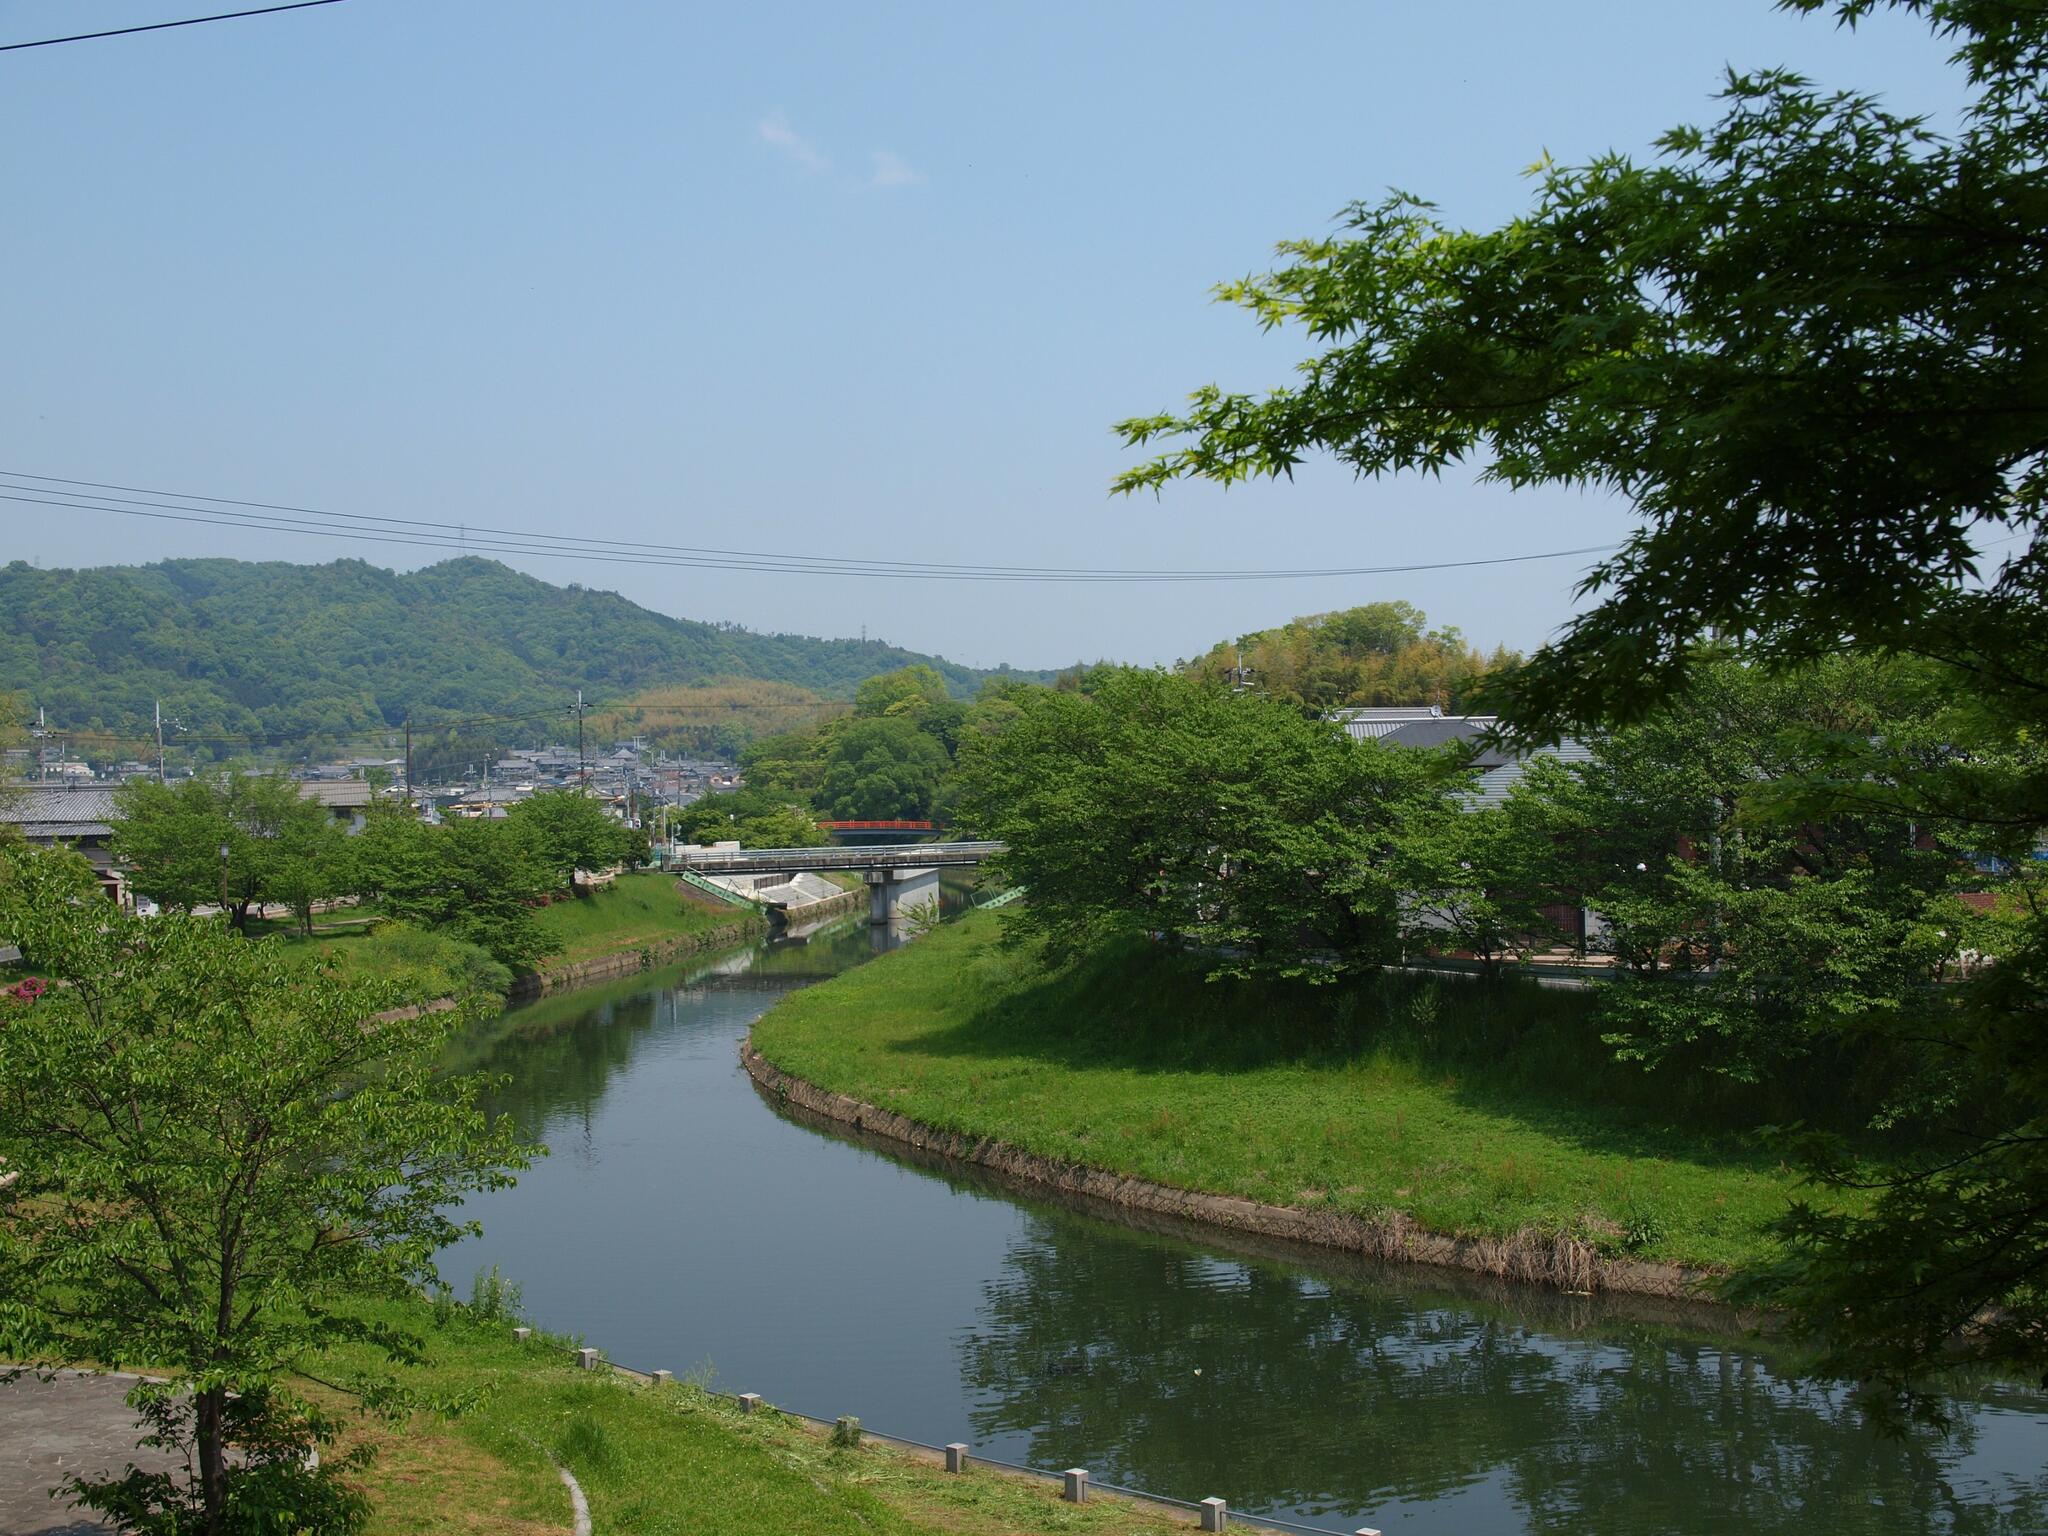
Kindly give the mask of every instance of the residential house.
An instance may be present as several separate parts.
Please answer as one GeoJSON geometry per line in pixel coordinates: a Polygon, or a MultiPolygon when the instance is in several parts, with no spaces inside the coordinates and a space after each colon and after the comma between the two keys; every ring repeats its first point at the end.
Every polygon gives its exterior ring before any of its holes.
{"type": "Polygon", "coordinates": [[[104,893],[125,907],[133,900],[124,871],[117,866],[108,846],[120,812],[112,789],[105,786],[60,784],[24,786],[0,796],[0,825],[11,825],[31,844],[43,847],[70,847],[88,860],[104,893]]]}

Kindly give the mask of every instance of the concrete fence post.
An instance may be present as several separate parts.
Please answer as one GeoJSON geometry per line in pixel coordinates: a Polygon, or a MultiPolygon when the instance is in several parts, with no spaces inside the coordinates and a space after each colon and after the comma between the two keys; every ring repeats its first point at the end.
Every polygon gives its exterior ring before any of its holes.
{"type": "Polygon", "coordinates": [[[575,1351],[578,1368],[586,1370],[597,1370],[599,1363],[599,1352],[596,1348],[584,1347],[575,1351]]]}
{"type": "Polygon", "coordinates": [[[754,1393],[743,1393],[738,1395],[738,1402],[742,1412],[746,1414],[751,1414],[757,1411],[762,1405],[761,1395],[754,1393]]]}
{"type": "Polygon", "coordinates": [[[515,1327],[512,1331],[512,1336],[515,1342],[523,1345],[529,1341],[532,1335],[531,1327],[515,1327]]]}
{"type": "Polygon", "coordinates": [[[651,1374],[651,1385],[657,1388],[667,1387],[673,1385],[674,1377],[672,1371],[665,1369],[658,1369],[651,1374]]]}
{"type": "Polygon", "coordinates": [[[1226,1501],[1219,1497],[1210,1497],[1201,1501],[1200,1508],[1201,1529],[1206,1532],[1221,1532],[1228,1526],[1228,1511],[1226,1501]]]}
{"type": "Polygon", "coordinates": [[[965,1443],[949,1443],[944,1447],[946,1472],[955,1474],[963,1472],[970,1457],[970,1449],[965,1443]]]}
{"type": "Polygon", "coordinates": [[[1090,1473],[1085,1469],[1074,1468],[1063,1472],[1063,1497],[1065,1501],[1078,1504],[1086,1502],[1088,1497],[1090,1473]]]}

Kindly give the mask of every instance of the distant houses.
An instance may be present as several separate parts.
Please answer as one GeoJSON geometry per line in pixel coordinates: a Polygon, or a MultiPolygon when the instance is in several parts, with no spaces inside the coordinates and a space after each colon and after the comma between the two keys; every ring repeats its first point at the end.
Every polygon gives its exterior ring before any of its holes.
{"type": "Polygon", "coordinates": [[[1437,705],[1350,708],[1331,715],[1354,740],[1375,739],[1388,745],[1426,749],[1459,743],[1473,751],[1473,766],[1479,771],[1466,799],[1467,808],[1475,810],[1503,803],[1532,760],[1546,756],[1568,764],[1590,762],[1592,751],[1585,743],[1569,738],[1554,745],[1519,752],[1491,739],[1500,717],[1491,715],[1446,715],[1437,705]]]}
{"type": "Polygon", "coordinates": [[[124,906],[131,900],[125,873],[115,861],[109,846],[120,813],[112,788],[104,785],[65,783],[10,787],[0,795],[0,826],[11,826],[34,846],[72,848],[87,858],[104,893],[124,906]]]}
{"type": "MultiPolygon", "coordinates": [[[[1518,751],[1495,737],[1498,715],[1447,715],[1436,705],[1347,708],[1330,716],[1355,740],[1376,740],[1388,746],[1429,749],[1458,744],[1469,750],[1475,775],[1463,798],[1464,809],[1475,812],[1503,805],[1534,759],[1548,757],[1570,765],[1592,761],[1592,751],[1586,743],[1568,738],[1554,745],[1518,751]]],[[[1565,903],[1544,906],[1543,916],[1555,931],[1555,939],[1579,952],[1606,937],[1608,922],[1596,909],[1565,903]]]]}
{"type": "MultiPolygon", "coordinates": [[[[638,742],[614,744],[581,759],[573,748],[560,745],[507,750],[461,781],[407,786],[405,757],[361,756],[292,768],[300,797],[321,804],[357,830],[375,803],[405,804],[426,820],[505,817],[510,808],[538,791],[581,787],[621,820],[639,825],[660,805],[687,805],[708,794],[732,790],[743,782],[734,764],[722,759],[655,755],[638,742]]],[[[86,857],[107,896],[130,906],[135,896],[111,848],[121,811],[115,791],[121,782],[158,776],[158,765],[132,759],[91,765],[47,743],[8,750],[0,767],[0,827],[12,827],[33,845],[71,847],[86,857]]],[[[165,775],[173,780],[191,776],[186,767],[165,775]]]]}

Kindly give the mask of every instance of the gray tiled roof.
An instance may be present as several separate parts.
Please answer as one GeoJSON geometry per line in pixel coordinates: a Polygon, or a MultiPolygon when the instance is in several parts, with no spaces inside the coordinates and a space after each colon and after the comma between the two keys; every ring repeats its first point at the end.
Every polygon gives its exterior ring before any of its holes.
{"type": "Polygon", "coordinates": [[[1475,808],[1498,805],[1504,802],[1516,783],[1526,776],[1527,765],[1534,757],[1552,757],[1567,764],[1584,763],[1592,760],[1591,748],[1586,744],[1568,737],[1553,747],[1540,748],[1534,752],[1487,769],[1480,774],[1471,792],[1469,803],[1475,808]]]}
{"type": "Polygon", "coordinates": [[[1474,760],[1482,767],[1496,766],[1509,760],[1507,753],[1497,747],[1482,745],[1483,738],[1495,723],[1495,717],[1489,716],[1428,718],[1402,724],[1380,737],[1385,744],[1418,748],[1434,748],[1457,741],[1478,747],[1480,755],[1474,760]]]}
{"type": "Polygon", "coordinates": [[[15,825],[30,839],[70,838],[108,835],[120,816],[112,789],[99,786],[35,786],[0,789],[0,823],[15,825]]]}
{"type": "Polygon", "coordinates": [[[1466,799],[1472,810],[1502,804],[1517,783],[1526,776],[1527,765],[1534,757],[1551,757],[1568,764],[1589,762],[1592,755],[1589,745],[1571,738],[1524,754],[1499,744],[1482,744],[1486,733],[1497,724],[1496,716],[1446,716],[1418,708],[1411,712],[1396,709],[1347,711],[1336,716],[1355,738],[1370,735],[1389,745],[1427,749],[1462,741],[1478,749],[1472,765],[1479,770],[1466,799]],[[1410,712],[1411,719],[1392,718],[1410,712]],[[1346,717],[1366,717],[1363,721],[1346,717]]]}

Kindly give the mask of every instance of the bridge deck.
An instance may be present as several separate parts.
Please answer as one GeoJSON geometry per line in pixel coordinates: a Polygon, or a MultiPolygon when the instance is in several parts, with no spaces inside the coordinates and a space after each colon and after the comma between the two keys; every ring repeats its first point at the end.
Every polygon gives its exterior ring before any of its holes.
{"type": "Polygon", "coordinates": [[[732,874],[811,871],[877,871],[977,865],[1005,849],[1004,843],[956,841],[890,846],[828,846],[788,849],[671,851],[664,857],[664,866],[709,874],[732,874]]]}

